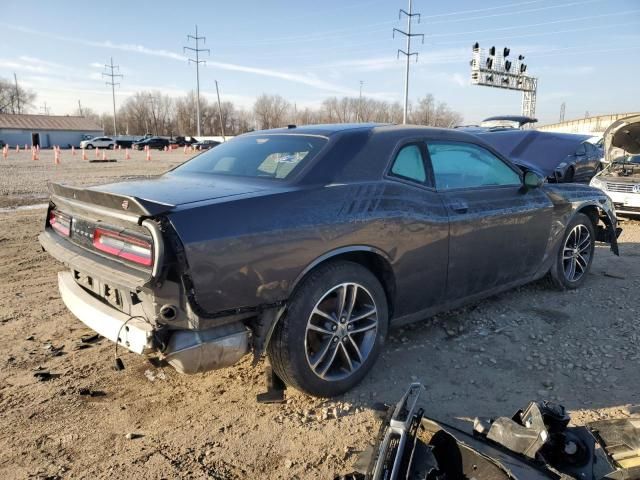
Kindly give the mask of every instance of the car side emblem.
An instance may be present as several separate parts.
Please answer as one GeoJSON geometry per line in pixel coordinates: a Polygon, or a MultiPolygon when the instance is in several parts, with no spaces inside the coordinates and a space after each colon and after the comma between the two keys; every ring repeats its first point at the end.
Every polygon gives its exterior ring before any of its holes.
{"type": "Polygon", "coordinates": [[[129,206],[129,204],[128,200],[124,200],[121,205],[124,210],[127,210],[129,206]]]}

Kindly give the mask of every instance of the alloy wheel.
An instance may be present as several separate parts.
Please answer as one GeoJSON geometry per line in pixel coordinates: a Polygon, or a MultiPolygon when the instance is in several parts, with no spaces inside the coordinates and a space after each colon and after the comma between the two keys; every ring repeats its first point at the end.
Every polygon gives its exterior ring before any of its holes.
{"type": "Polygon", "coordinates": [[[591,237],[588,229],[585,225],[579,224],[574,227],[566,238],[563,250],[563,266],[565,277],[569,282],[576,282],[584,275],[588,267],[591,255],[591,237]]]}
{"type": "Polygon", "coordinates": [[[378,327],[378,311],[372,296],[368,290],[358,283],[342,283],[328,290],[317,303],[308,318],[305,336],[305,352],[308,363],[312,371],[320,378],[327,381],[337,381],[347,378],[362,366],[370,354],[375,344],[378,327]]]}

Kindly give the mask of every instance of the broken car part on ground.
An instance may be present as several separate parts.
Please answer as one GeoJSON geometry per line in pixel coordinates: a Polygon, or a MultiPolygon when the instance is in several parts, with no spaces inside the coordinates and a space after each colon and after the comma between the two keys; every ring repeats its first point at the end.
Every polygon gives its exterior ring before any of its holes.
{"type": "Polygon", "coordinates": [[[251,351],[257,357],[267,351],[275,374],[287,384],[314,395],[331,396],[347,391],[363,378],[381,350],[389,325],[416,321],[549,275],[556,287],[570,290],[584,283],[593,258],[595,241],[605,241],[616,254],[618,229],[612,205],[605,193],[586,185],[548,185],[536,173],[518,167],[475,136],[456,130],[371,124],[294,127],[246,134],[204,153],[156,179],[118,183],[82,189],[53,184],[41,245],[71,270],[58,274],[61,297],[72,313],[97,332],[135,353],[156,355],[182,372],[193,373],[229,366],[251,351]]]}
{"type": "Polygon", "coordinates": [[[414,382],[397,405],[389,407],[373,449],[363,454],[359,463],[369,465],[362,471],[340,477],[341,480],[397,480],[407,478],[427,480],[456,480],[466,478],[481,480],[532,480],[555,479],[597,480],[606,479],[640,479],[640,419],[616,419],[591,422],[585,426],[569,427],[570,419],[563,406],[544,401],[532,402],[509,418],[481,419],[476,417],[473,424],[458,420],[453,424],[429,418],[420,401],[422,385],[414,382]]]}

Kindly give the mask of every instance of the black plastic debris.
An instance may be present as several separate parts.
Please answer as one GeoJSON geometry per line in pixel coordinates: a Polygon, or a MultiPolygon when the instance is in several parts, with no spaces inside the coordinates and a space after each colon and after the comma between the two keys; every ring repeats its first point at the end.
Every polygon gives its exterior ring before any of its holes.
{"type": "Polygon", "coordinates": [[[89,388],[83,387],[78,389],[78,394],[82,396],[97,397],[101,397],[106,396],[106,392],[99,390],[93,390],[89,388]]]}

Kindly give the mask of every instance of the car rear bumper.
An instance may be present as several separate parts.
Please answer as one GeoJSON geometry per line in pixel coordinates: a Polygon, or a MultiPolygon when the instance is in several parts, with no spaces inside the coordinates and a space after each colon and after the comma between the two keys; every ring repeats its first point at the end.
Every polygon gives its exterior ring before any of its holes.
{"type": "Polygon", "coordinates": [[[223,368],[234,364],[249,352],[249,330],[240,321],[205,330],[189,330],[183,329],[167,331],[153,325],[142,316],[131,316],[116,309],[100,300],[79,285],[75,280],[72,272],[59,272],[58,277],[59,288],[62,300],[70,311],[85,325],[106,338],[135,353],[142,354],[156,354],[181,373],[193,374],[223,368]],[[162,349],[156,339],[162,337],[162,349]]]}
{"type": "Polygon", "coordinates": [[[138,354],[149,353],[154,350],[154,327],[140,317],[132,317],[113,308],[94,297],[76,283],[71,272],[58,272],[58,281],[61,298],[69,310],[85,325],[111,341],[116,342],[131,351],[138,354]]]}

